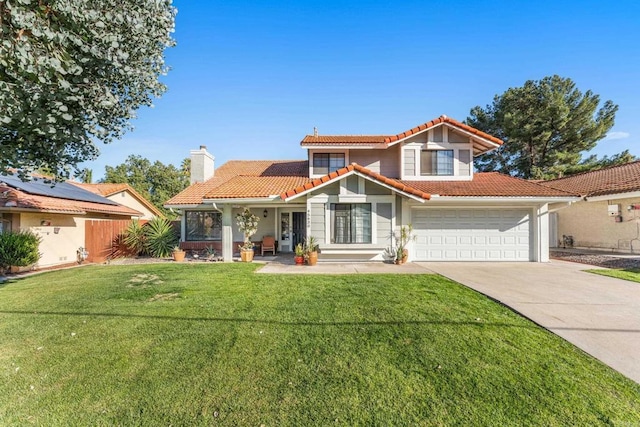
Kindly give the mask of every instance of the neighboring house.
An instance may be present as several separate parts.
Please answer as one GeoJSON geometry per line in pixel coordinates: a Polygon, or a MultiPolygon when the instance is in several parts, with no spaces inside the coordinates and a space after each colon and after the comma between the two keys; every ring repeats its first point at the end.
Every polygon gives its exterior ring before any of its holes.
{"type": "Polygon", "coordinates": [[[307,161],[230,161],[214,170],[214,158],[203,146],[191,152],[192,185],[164,204],[182,213],[182,246],[189,248],[201,248],[207,245],[220,250],[225,260],[231,260],[242,238],[235,223],[235,215],[246,206],[261,218],[254,240],[259,241],[266,235],[276,236],[279,252],[289,252],[307,236],[313,235],[320,244],[321,260],[383,260],[386,248],[394,245],[392,234],[404,225],[412,224],[417,239],[410,244],[410,260],[439,261],[548,261],[548,203],[578,200],[573,194],[497,173],[475,173],[472,158],[501,146],[501,140],[445,116],[436,119],[397,135],[363,136],[337,136],[307,135],[300,144],[307,152],[307,161]]]}
{"type": "Polygon", "coordinates": [[[122,230],[134,218],[143,216],[141,212],[119,204],[104,197],[67,182],[53,184],[41,177],[34,177],[25,183],[14,175],[0,175],[0,232],[11,230],[29,230],[40,236],[42,240],[40,247],[41,257],[36,267],[41,268],[78,262],[78,249],[89,249],[89,261],[100,261],[105,258],[113,236],[122,230]]]}
{"type": "Polygon", "coordinates": [[[552,247],[563,246],[572,243],[574,247],[604,249],[625,252],[640,252],[640,161],[630,163],[578,174],[563,178],[542,182],[545,186],[581,195],[581,201],[569,204],[555,204],[550,206],[551,210],[556,211],[552,218],[550,243],[552,247]]]}
{"type": "Polygon", "coordinates": [[[92,184],[73,182],[69,182],[84,189],[100,195],[119,204],[135,210],[141,213],[139,219],[150,220],[156,217],[164,217],[163,213],[133,188],[129,184],[123,183],[98,183],[92,184]]]}

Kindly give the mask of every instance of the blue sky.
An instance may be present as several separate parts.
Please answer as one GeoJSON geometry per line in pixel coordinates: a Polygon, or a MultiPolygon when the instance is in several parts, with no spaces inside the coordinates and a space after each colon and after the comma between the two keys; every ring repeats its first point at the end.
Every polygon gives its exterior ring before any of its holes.
{"type": "Polygon", "coordinates": [[[83,166],[93,169],[94,180],[103,177],[105,165],[116,166],[132,154],[177,165],[194,149],[204,144],[215,157],[217,166],[230,159],[298,159],[306,157],[298,142],[317,125],[320,134],[396,134],[444,114],[461,121],[465,119],[473,106],[490,104],[494,96],[528,81],[555,74],[573,79],[581,91],[589,90],[619,105],[615,126],[606,140],[601,141],[592,153],[612,155],[627,148],[640,157],[640,2],[626,0],[613,3],[590,1],[547,2],[493,1],[432,2],[428,1],[225,1],[173,0],[178,10],[175,37],[178,46],[168,50],[165,57],[172,70],[162,80],[169,86],[166,94],[155,102],[154,108],[142,108],[133,122],[135,129],[118,141],[100,147],[101,157],[83,166]]]}

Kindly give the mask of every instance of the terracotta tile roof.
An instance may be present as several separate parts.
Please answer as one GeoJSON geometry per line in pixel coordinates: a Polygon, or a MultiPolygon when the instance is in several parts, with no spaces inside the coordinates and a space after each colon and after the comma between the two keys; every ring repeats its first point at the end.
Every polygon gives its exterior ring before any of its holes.
{"type": "Polygon", "coordinates": [[[364,144],[368,145],[373,144],[386,144],[387,140],[389,137],[385,135],[320,135],[316,136],[307,134],[301,142],[301,146],[316,145],[326,145],[343,144],[348,145],[353,144],[355,145],[360,144],[364,144]]]}
{"type": "Polygon", "coordinates": [[[128,184],[124,183],[96,183],[94,184],[82,183],[71,181],[67,181],[70,183],[92,192],[107,197],[125,191],[129,192],[131,194],[150,211],[157,216],[164,217],[164,214],[149,201],[128,184]]]}
{"type": "Polygon", "coordinates": [[[416,189],[435,195],[454,197],[569,197],[578,195],[568,192],[548,187],[525,180],[501,174],[497,172],[486,172],[484,173],[474,173],[472,181],[400,181],[405,184],[410,185],[416,189]]]}
{"type": "Polygon", "coordinates": [[[483,139],[491,142],[488,144],[474,138],[474,143],[476,146],[475,155],[496,147],[494,145],[502,145],[503,141],[486,133],[446,116],[443,115],[438,118],[396,135],[306,135],[301,142],[302,146],[350,145],[381,145],[388,146],[408,137],[436,126],[445,123],[483,139]]]}
{"type": "Polygon", "coordinates": [[[303,160],[299,161],[276,161],[260,160],[258,161],[229,161],[216,169],[214,177],[202,183],[193,184],[166,202],[165,206],[197,205],[202,203],[203,199],[249,197],[266,197],[278,194],[287,189],[309,180],[308,175],[308,162],[303,160]]]}
{"type": "Polygon", "coordinates": [[[311,180],[307,177],[285,176],[284,177],[276,176],[273,177],[269,176],[238,176],[227,181],[218,187],[212,190],[205,195],[204,199],[243,198],[259,198],[279,195],[284,189],[297,187],[305,184],[311,180]]]}
{"type": "Polygon", "coordinates": [[[444,115],[443,115],[438,118],[425,123],[402,133],[389,137],[384,141],[387,143],[391,143],[408,137],[412,135],[430,128],[442,123],[446,123],[465,131],[486,139],[498,145],[502,145],[503,141],[486,133],[444,115]]]}
{"type": "Polygon", "coordinates": [[[91,213],[97,213],[130,216],[141,216],[140,212],[121,205],[115,205],[73,200],[30,194],[4,185],[0,185],[0,193],[7,191],[8,198],[0,198],[0,210],[19,211],[34,211],[56,213],[82,214],[91,213]],[[15,201],[16,206],[11,206],[10,201],[15,201]]]}
{"type": "Polygon", "coordinates": [[[282,193],[280,197],[284,200],[305,192],[328,182],[336,179],[350,172],[355,171],[372,178],[376,181],[383,183],[392,187],[397,190],[428,200],[431,196],[426,192],[418,190],[409,184],[383,176],[353,162],[352,164],[331,173],[320,178],[309,180],[305,183],[282,193]]]}
{"type": "Polygon", "coordinates": [[[545,186],[579,194],[584,197],[591,197],[640,191],[640,161],[636,161],[620,165],[614,166],[594,171],[585,172],[562,178],[541,182],[541,184],[545,186]]]}

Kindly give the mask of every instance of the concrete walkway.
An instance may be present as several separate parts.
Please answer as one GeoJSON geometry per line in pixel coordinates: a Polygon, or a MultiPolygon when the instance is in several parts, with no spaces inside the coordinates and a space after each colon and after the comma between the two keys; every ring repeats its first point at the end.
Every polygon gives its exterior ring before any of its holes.
{"type": "Polygon", "coordinates": [[[640,283],[631,282],[583,272],[596,267],[561,261],[553,261],[549,263],[437,263],[431,262],[418,264],[502,302],[542,326],[565,339],[640,384],[640,283]]]}
{"type": "Polygon", "coordinates": [[[401,265],[379,262],[319,262],[314,266],[310,266],[304,265],[300,266],[296,265],[287,257],[282,259],[274,258],[273,260],[267,259],[263,260],[254,258],[254,262],[266,262],[266,265],[257,270],[257,273],[280,274],[420,274],[433,273],[426,265],[415,263],[406,263],[401,265]]]}

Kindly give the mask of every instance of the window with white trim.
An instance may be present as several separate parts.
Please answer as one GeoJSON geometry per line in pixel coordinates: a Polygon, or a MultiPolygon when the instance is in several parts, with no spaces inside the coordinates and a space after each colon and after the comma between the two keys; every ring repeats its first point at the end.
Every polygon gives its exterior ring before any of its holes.
{"type": "Polygon", "coordinates": [[[185,211],[186,227],[186,240],[189,241],[216,240],[221,240],[222,228],[222,217],[220,212],[214,211],[185,211]]]}
{"type": "Polygon", "coordinates": [[[331,207],[332,220],[331,221],[331,242],[338,244],[347,244],[372,243],[372,212],[370,203],[358,203],[354,204],[342,203],[333,203],[331,207]]]}
{"type": "Polygon", "coordinates": [[[423,150],[421,153],[421,175],[433,176],[434,175],[440,175],[444,176],[449,175],[454,175],[453,158],[453,150],[423,150]]]}
{"type": "Polygon", "coordinates": [[[313,153],[313,175],[325,175],[345,167],[345,153],[313,153]]]}

